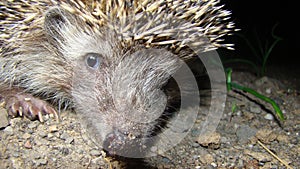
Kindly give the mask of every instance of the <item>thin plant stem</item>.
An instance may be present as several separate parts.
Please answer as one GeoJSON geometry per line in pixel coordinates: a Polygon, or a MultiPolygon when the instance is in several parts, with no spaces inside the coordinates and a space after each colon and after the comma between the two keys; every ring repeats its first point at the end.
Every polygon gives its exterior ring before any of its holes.
{"type": "Polygon", "coordinates": [[[279,118],[279,119],[283,121],[285,119],[281,110],[274,100],[273,100],[270,98],[265,96],[250,88],[240,85],[236,83],[233,83],[231,80],[232,69],[230,68],[228,68],[227,71],[227,88],[229,91],[233,89],[231,88],[235,88],[251,94],[258,98],[271,104],[279,118]]]}

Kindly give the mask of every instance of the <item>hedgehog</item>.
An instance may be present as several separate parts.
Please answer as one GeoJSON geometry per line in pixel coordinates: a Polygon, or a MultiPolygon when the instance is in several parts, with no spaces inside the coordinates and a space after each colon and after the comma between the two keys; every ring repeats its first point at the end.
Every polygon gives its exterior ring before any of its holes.
{"type": "Polygon", "coordinates": [[[32,120],[38,119],[43,122],[43,114],[53,114],[58,120],[61,109],[73,109],[88,122],[87,126],[94,126],[97,131],[97,142],[108,152],[115,154],[122,150],[130,151],[134,147],[143,147],[143,142],[147,142],[147,138],[157,127],[157,120],[147,120],[163,117],[161,109],[166,109],[165,105],[172,97],[166,96],[159,91],[168,83],[171,77],[181,66],[183,62],[197,56],[197,53],[210,51],[221,47],[229,49],[233,48],[232,44],[223,43],[224,37],[234,31],[234,24],[230,19],[230,12],[224,9],[218,0],[116,0],[12,0],[0,2],[0,95],[11,117],[24,116],[32,120]],[[148,122],[140,123],[143,119],[148,122]],[[136,138],[143,138],[137,142],[136,138]]]}

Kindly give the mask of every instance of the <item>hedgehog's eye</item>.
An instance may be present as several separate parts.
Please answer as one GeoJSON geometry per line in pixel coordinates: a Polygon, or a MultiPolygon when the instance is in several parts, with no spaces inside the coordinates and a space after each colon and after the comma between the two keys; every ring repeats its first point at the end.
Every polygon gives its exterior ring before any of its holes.
{"type": "Polygon", "coordinates": [[[96,69],[100,66],[102,57],[100,54],[96,53],[87,53],[85,57],[85,61],[88,67],[93,68],[91,69],[96,69]]]}

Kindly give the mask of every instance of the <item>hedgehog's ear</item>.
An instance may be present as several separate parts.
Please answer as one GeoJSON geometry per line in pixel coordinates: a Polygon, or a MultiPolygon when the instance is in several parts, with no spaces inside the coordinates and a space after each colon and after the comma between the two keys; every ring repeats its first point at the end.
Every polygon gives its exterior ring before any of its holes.
{"type": "Polygon", "coordinates": [[[56,40],[63,38],[64,33],[69,30],[72,25],[76,20],[74,15],[67,11],[63,9],[58,7],[54,7],[54,8],[49,9],[46,13],[44,21],[44,28],[47,35],[48,35],[56,40]]]}

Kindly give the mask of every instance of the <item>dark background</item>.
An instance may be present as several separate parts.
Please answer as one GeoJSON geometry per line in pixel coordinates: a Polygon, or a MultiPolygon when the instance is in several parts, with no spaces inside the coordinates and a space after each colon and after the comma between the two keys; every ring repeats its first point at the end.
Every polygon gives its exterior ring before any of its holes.
{"type": "MultiPolygon", "coordinates": [[[[274,65],[284,66],[295,69],[300,69],[300,56],[298,53],[298,49],[300,49],[299,42],[299,32],[300,30],[297,25],[300,21],[299,17],[300,7],[296,5],[297,1],[289,0],[221,0],[221,4],[225,4],[224,8],[229,10],[233,13],[231,19],[235,22],[236,28],[241,29],[238,33],[249,40],[256,48],[258,52],[260,50],[257,48],[258,40],[255,38],[258,37],[264,46],[268,40],[269,46],[274,42],[274,38],[272,36],[272,28],[277,25],[275,29],[274,34],[282,38],[282,40],[278,42],[272,51],[268,59],[267,67],[274,65]]],[[[246,44],[244,39],[236,35],[230,37],[226,40],[235,44],[235,51],[229,51],[221,52],[221,57],[226,59],[231,58],[241,58],[251,60],[254,62],[259,63],[259,59],[255,57],[247,44],[246,44]]]]}

